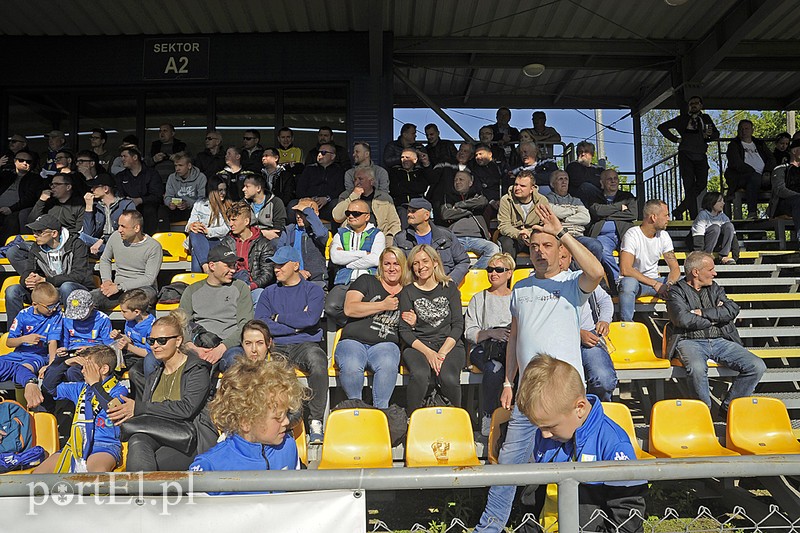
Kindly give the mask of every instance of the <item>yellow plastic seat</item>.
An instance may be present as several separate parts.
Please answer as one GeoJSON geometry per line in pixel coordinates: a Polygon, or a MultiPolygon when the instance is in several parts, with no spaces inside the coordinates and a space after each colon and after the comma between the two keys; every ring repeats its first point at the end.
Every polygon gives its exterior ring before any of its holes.
{"type": "Polygon", "coordinates": [[[490,430],[488,438],[487,459],[489,464],[498,464],[499,452],[500,445],[498,446],[499,439],[501,432],[501,424],[508,422],[511,416],[511,411],[502,407],[498,407],[492,414],[490,430]]]}
{"type": "Polygon", "coordinates": [[[182,282],[188,285],[201,281],[207,278],[208,274],[204,273],[186,272],[182,272],[184,273],[179,273],[173,276],[170,283],[182,282]]]}
{"type": "Polygon", "coordinates": [[[651,415],[649,446],[649,452],[656,457],[669,458],[732,456],[739,456],[737,452],[724,448],[717,439],[709,409],[703,401],[688,399],[658,401],[654,404],[651,415]]]}
{"type": "Polygon", "coordinates": [[[637,322],[611,322],[608,336],[614,348],[609,354],[616,370],[624,370],[670,368],[670,361],[658,358],[654,353],[649,333],[645,325],[637,322]]]}
{"type": "Polygon", "coordinates": [[[540,516],[540,524],[543,530],[549,533],[558,533],[558,484],[547,484],[545,501],[540,516]]]}
{"type": "Polygon", "coordinates": [[[119,466],[114,469],[114,472],[126,472],[126,464],[128,448],[128,441],[122,442],[121,463],[119,466]]]}
{"type": "Polygon", "coordinates": [[[5,355],[12,352],[14,350],[7,346],[8,333],[6,332],[0,335],[0,356],[5,355]]]}
{"type": "Polygon", "coordinates": [[[642,450],[635,433],[633,421],[631,413],[627,406],[618,402],[603,402],[602,406],[605,414],[620,426],[628,434],[635,453],[638,460],[655,459],[654,456],[642,450]]]}
{"type": "Polygon", "coordinates": [[[511,282],[512,289],[514,285],[521,280],[525,279],[529,277],[533,274],[533,268],[518,268],[514,270],[511,282]]]}
{"type": "Polygon", "coordinates": [[[488,278],[487,272],[483,270],[470,269],[459,286],[462,307],[466,307],[473,296],[483,290],[491,287],[488,278]]]}
{"type": "Polygon", "coordinates": [[[800,445],[794,436],[790,418],[784,404],[779,399],[764,397],[742,397],[733,400],[729,405],[726,434],[726,447],[744,455],[800,454],[800,445]]]}
{"type": "Polygon", "coordinates": [[[325,257],[326,261],[330,260],[330,249],[333,239],[333,235],[329,230],[328,235],[328,237],[325,248],[325,257]]]}
{"type": "Polygon", "coordinates": [[[331,412],[326,423],[321,458],[318,469],[383,468],[392,468],[392,447],[387,418],[383,412],[377,409],[342,409],[331,412]]]}
{"type": "Polygon", "coordinates": [[[0,312],[5,314],[6,310],[5,293],[7,288],[20,283],[20,275],[13,275],[15,276],[10,276],[5,279],[0,287],[0,312]]]}
{"type": "Polygon", "coordinates": [[[176,262],[186,260],[187,256],[187,250],[182,246],[187,236],[183,233],[173,232],[168,232],[164,233],[155,233],[152,237],[161,244],[163,249],[168,254],[163,257],[163,262],[176,262]]]}
{"type": "Polygon", "coordinates": [[[455,407],[427,407],[416,409],[411,415],[407,434],[405,463],[409,467],[450,466],[475,466],[481,464],[477,456],[471,422],[468,413],[463,409],[455,407]]]}
{"type": "Polygon", "coordinates": [[[297,448],[300,461],[304,464],[308,466],[307,443],[304,422],[301,420],[296,423],[293,429],[293,435],[297,448]]]}

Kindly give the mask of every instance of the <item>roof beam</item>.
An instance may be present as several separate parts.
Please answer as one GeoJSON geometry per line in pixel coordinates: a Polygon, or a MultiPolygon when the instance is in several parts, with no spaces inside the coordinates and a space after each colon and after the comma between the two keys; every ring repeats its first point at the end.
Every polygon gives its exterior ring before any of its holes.
{"type": "Polygon", "coordinates": [[[542,63],[549,69],[557,69],[561,68],[585,70],[667,70],[674,61],[675,57],[659,56],[633,57],[629,56],[604,56],[594,57],[592,61],[587,63],[585,57],[592,52],[567,56],[540,53],[533,56],[527,56],[504,54],[482,54],[464,53],[403,55],[399,56],[395,55],[395,63],[409,67],[444,68],[521,68],[530,63],[534,57],[536,62],[542,63]]]}
{"type": "Polygon", "coordinates": [[[684,82],[701,82],[724,58],[730,54],[744,37],[750,32],[753,27],[761,22],[776,9],[784,0],[743,0],[736,3],[683,58],[683,74],[684,82]]]}
{"type": "Polygon", "coordinates": [[[798,106],[800,106],[800,91],[798,91],[788,97],[785,101],[781,109],[790,110],[797,110],[798,106]]]}
{"type": "MultiPolygon", "coordinates": [[[[635,100],[623,97],[600,95],[563,95],[557,105],[552,96],[477,94],[470,96],[468,105],[463,103],[463,96],[447,94],[445,95],[429,95],[430,99],[435,101],[439,106],[450,108],[496,108],[499,104],[512,108],[540,108],[547,109],[575,107],[580,108],[592,108],[598,106],[608,109],[627,109],[635,104],[635,100]]],[[[397,94],[397,84],[393,100],[396,107],[419,107],[420,98],[413,94],[397,94]]]]}
{"type": "Polygon", "coordinates": [[[625,55],[635,56],[644,55],[674,55],[684,43],[680,41],[672,41],[662,40],[648,41],[636,39],[550,39],[483,37],[435,37],[431,38],[395,37],[394,57],[409,54],[446,54],[454,52],[483,54],[492,53],[523,55],[537,55],[543,53],[570,55],[578,53],[593,53],[599,55],[609,54],[614,56],[625,55]]]}

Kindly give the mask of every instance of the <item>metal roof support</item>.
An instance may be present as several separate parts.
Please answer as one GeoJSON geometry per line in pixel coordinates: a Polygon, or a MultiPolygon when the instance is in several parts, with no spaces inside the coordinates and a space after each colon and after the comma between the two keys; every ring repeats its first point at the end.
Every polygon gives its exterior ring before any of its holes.
{"type": "Polygon", "coordinates": [[[375,80],[379,79],[383,74],[384,53],[383,44],[383,26],[384,4],[383,0],[370,0],[368,6],[369,20],[374,22],[370,24],[369,31],[370,76],[375,80]]]}
{"type": "Polygon", "coordinates": [[[635,111],[632,115],[633,128],[634,150],[634,162],[635,172],[636,194],[638,207],[638,211],[641,215],[644,209],[645,195],[643,167],[643,154],[642,131],[641,114],[635,111]]]}
{"type": "Polygon", "coordinates": [[[442,108],[438,105],[404,74],[403,74],[399,68],[394,68],[395,77],[405,84],[420,100],[432,110],[467,142],[474,143],[474,139],[450,117],[446,114],[442,108]]]}

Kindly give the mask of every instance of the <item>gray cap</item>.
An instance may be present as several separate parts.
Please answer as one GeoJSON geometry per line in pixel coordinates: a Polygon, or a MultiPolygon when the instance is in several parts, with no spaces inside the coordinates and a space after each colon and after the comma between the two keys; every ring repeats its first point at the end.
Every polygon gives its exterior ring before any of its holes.
{"type": "Polygon", "coordinates": [[[64,316],[69,319],[80,320],[87,318],[90,313],[94,308],[93,300],[90,292],[83,289],[79,289],[71,292],[68,296],[64,312],[64,316]]]}

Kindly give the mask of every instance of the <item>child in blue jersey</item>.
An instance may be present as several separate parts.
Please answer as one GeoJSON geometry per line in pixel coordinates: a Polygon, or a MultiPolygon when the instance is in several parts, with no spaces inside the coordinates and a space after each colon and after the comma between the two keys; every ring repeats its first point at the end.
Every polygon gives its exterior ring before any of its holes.
{"type": "Polygon", "coordinates": [[[72,292],[68,297],[64,312],[62,346],[59,350],[71,353],[86,347],[98,345],[110,345],[114,343],[110,333],[112,329],[110,318],[104,313],[95,309],[91,294],[86,290],[79,289],[72,292]]]}
{"type": "Polygon", "coordinates": [[[7,346],[15,350],[1,357],[6,361],[24,365],[36,374],[54,359],[62,335],[63,317],[60,310],[59,295],[57,289],[47,281],[36,284],[31,294],[32,304],[19,313],[12,323],[8,333],[7,346]]]}
{"type": "Polygon", "coordinates": [[[158,362],[152,354],[150,347],[147,343],[147,339],[150,335],[155,318],[154,314],[149,313],[150,298],[142,289],[134,289],[125,292],[119,301],[120,309],[125,320],[124,333],[115,329],[111,331],[111,338],[116,340],[117,346],[122,352],[125,364],[129,370],[138,361],[144,360],[144,372],[146,376],[156,369],[158,362]]]}
{"type": "Polygon", "coordinates": [[[57,400],[66,399],[75,403],[75,412],[68,441],[64,448],[51,456],[35,469],[35,473],[102,472],[112,471],[121,461],[122,450],[119,427],[115,426],[106,413],[108,407],[120,401],[120,397],[128,394],[127,388],[119,383],[113,374],[117,359],[116,352],[109,346],[96,345],[83,349],[80,356],[58,356],[48,368],[43,379],[43,390],[57,400]],[[80,364],[85,382],[64,382],[68,368],[80,364]]]}
{"type": "Polygon", "coordinates": [[[304,387],[300,384],[292,367],[282,359],[266,361],[239,357],[233,365],[225,372],[215,397],[209,405],[212,419],[218,428],[226,434],[226,438],[208,451],[197,456],[189,469],[195,471],[268,470],[300,469],[300,463],[296,444],[289,426],[288,410],[300,410],[306,393],[304,387]]]}
{"type": "MultiPolygon", "coordinates": [[[[618,461],[637,460],[629,435],[603,412],[602,404],[597,396],[585,393],[585,386],[577,371],[571,364],[541,353],[532,359],[523,373],[517,394],[517,407],[537,427],[534,444],[533,458],[536,463],[567,462],[618,461]]],[[[647,485],[646,481],[629,481],[625,482],[585,483],[579,486],[579,523],[585,531],[606,531],[606,522],[600,517],[591,518],[597,509],[604,511],[609,520],[620,529],[612,527],[608,530],[629,533],[642,531],[647,485]],[[639,515],[629,518],[630,512],[635,510],[639,515]]],[[[523,498],[524,503],[532,504],[532,498],[523,498]]],[[[533,492],[529,486],[525,493],[530,496],[533,492]]]]}

